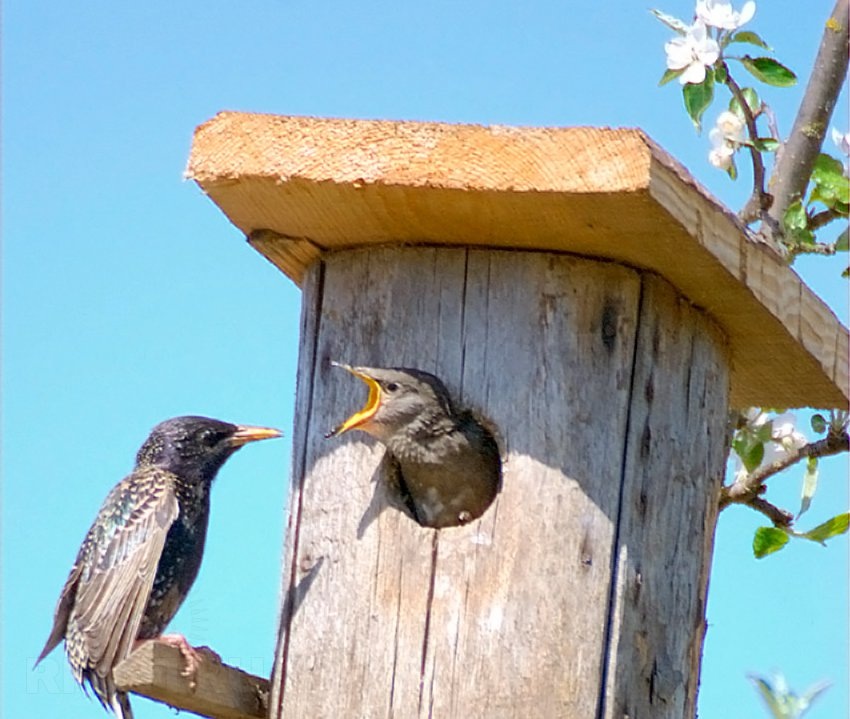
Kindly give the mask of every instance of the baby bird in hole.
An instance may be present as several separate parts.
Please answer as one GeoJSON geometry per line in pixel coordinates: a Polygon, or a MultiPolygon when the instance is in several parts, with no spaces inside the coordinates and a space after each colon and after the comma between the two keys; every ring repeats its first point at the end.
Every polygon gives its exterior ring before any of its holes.
{"type": "Polygon", "coordinates": [[[363,381],[369,389],[365,406],[329,433],[328,438],[355,429],[366,432],[385,445],[398,464],[402,497],[416,521],[424,527],[441,528],[465,524],[481,516],[494,500],[501,487],[501,460],[498,446],[492,434],[467,410],[457,410],[442,380],[431,374],[414,368],[380,368],[331,363],[335,366],[342,367],[363,381]]]}

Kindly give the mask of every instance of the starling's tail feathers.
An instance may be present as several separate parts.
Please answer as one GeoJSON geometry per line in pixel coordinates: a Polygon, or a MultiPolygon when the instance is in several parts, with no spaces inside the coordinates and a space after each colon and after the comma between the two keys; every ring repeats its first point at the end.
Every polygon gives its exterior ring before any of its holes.
{"type": "Polygon", "coordinates": [[[72,569],[61,593],[54,615],[54,622],[49,636],[39,656],[36,660],[33,669],[65,638],[69,617],[76,596],[77,586],[81,572],[81,566],[78,561],[72,569]]]}
{"type": "Polygon", "coordinates": [[[84,680],[81,684],[85,692],[87,683],[100,703],[108,711],[113,712],[118,719],[133,719],[133,714],[127,693],[117,690],[111,672],[105,676],[100,675],[90,670],[85,670],[83,674],[84,680]]]}
{"type": "Polygon", "coordinates": [[[48,639],[38,658],[35,661],[32,668],[34,670],[39,664],[62,640],[64,636],[54,636],[56,632],[54,631],[48,639]]]}
{"type": "Polygon", "coordinates": [[[133,719],[133,714],[127,693],[123,692],[115,692],[112,698],[111,705],[110,707],[118,719],[133,719]]]}

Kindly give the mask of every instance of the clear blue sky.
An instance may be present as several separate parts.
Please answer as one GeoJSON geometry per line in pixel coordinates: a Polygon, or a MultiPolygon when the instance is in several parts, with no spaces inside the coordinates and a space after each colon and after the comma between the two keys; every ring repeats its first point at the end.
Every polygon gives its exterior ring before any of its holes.
{"type": "MultiPolygon", "coordinates": [[[[209,2],[79,3],[9,0],[3,6],[3,410],[2,709],[5,717],[99,717],[102,711],[77,689],[58,650],[35,672],[29,670],[49,630],[55,602],[83,535],[108,489],[130,470],[134,453],[152,425],[169,416],[191,413],[283,428],[287,438],[247,447],[228,463],[216,483],[208,548],[199,580],[171,627],[253,673],[269,674],[279,593],[279,563],[288,480],[300,296],[292,283],[255,252],[194,185],[181,180],[194,127],[223,109],[360,118],[418,119],[528,125],[641,126],[733,209],[747,197],[747,170],[736,186],[707,164],[708,138],[696,136],[682,109],[678,86],[655,87],[664,67],[663,44],[671,34],[647,12],[650,3],[491,2],[209,2]]],[[[835,683],[809,716],[813,719],[845,716],[848,700],[848,543],[845,535],[826,549],[798,542],[768,560],[754,561],[749,546],[760,517],[736,507],[721,516],[711,582],[700,716],[766,717],[744,674],[781,668],[798,690],[823,677],[835,683]]],[[[807,78],[831,0],[761,2],[751,26],[770,42],[782,60],[807,78]]],[[[810,526],[848,507],[847,458],[824,462],[820,491],[803,526],[810,526]]],[[[805,278],[847,323],[847,289],[836,261],[801,262],[805,278]]],[[[802,89],[765,91],[787,132],[802,89]]],[[[801,471],[773,482],[772,498],[796,508],[801,471]]],[[[137,698],[136,719],[173,717],[173,712],[137,698]]],[[[660,9],[686,19],[693,10],[690,0],[666,0],[660,9]]],[[[834,124],[847,131],[846,95],[834,124]]]]}

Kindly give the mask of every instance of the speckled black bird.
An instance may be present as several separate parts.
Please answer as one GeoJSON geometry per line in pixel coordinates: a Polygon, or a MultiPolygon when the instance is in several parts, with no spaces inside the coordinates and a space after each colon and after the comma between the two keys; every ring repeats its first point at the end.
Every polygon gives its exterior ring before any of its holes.
{"type": "MultiPolygon", "coordinates": [[[[134,470],[109,492],[80,549],[57,605],[53,627],[36,665],[64,639],[67,656],[75,679],[85,688],[89,685],[103,706],[122,719],[131,719],[132,713],[126,694],[116,690],[112,669],[130,654],[137,641],[159,637],[182,603],[197,576],[203,553],[209,514],[209,490],[214,477],[226,460],[245,443],[281,436],[276,429],[236,425],[203,417],[186,416],[170,419],[156,426],[139,450],[134,470]]],[[[191,650],[183,637],[176,635],[169,638],[185,652],[191,650]]]]}
{"type": "Polygon", "coordinates": [[[482,515],[491,504],[501,487],[501,461],[498,446],[492,434],[467,410],[457,410],[442,381],[434,375],[417,369],[356,367],[336,363],[365,382],[369,390],[366,405],[327,435],[331,437],[352,429],[364,431],[383,443],[399,464],[403,495],[417,522],[422,526],[439,528],[464,524],[482,515]]]}

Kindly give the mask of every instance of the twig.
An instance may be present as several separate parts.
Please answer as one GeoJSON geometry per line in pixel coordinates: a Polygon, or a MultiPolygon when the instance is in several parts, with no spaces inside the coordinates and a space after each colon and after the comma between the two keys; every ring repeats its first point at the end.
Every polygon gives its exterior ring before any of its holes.
{"type": "MultiPolygon", "coordinates": [[[[782,459],[760,468],[749,474],[741,477],[731,484],[722,488],[718,509],[722,510],[731,504],[746,504],[773,518],[769,512],[783,512],[761,498],[765,483],[769,478],[802,460],[813,457],[824,457],[850,451],[850,436],[846,430],[830,431],[825,438],[805,445],[801,448],[790,452],[782,459]]],[[[788,526],[789,522],[784,522],[781,526],[788,526]]]]}
{"type": "MultiPolygon", "coordinates": [[[[777,117],[771,107],[765,103],[762,103],[760,110],[767,118],[768,130],[772,138],[778,142],[781,142],[781,138],[779,133],[777,117]]],[[[781,151],[781,144],[777,151],[777,159],[781,151]]]]}
{"type": "Polygon", "coordinates": [[[769,184],[774,201],[768,212],[771,222],[764,222],[760,232],[775,242],[782,239],[782,221],[787,209],[796,200],[801,199],[806,189],[832,115],[835,104],[848,70],[848,53],[850,49],[850,34],[848,30],[848,11],[850,0],[838,0],[827,22],[812,73],[790,135],[776,161],[769,184]]]}
{"type": "Polygon", "coordinates": [[[839,212],[832,208],[828,208],[813,215],[809,220],[809,229],[814,231],[837,219],[842,216],[839,212]]]}
{"type": "Polygon", "coordinates": [[[767,516],[776,527],[785,528],[790,528],[793,522],[794,517],[791,513],[776,506],[761,497],[756,496],[746,504],[747,505],[767,516]]]}
{"type": "Polygon", "coordinates": [[[788,247],[788,253],[791,258],[806,254],[829,256],[835,255],[837,251],[834,243],[798,244],[788,247]]]}
{"type": "Polygon", "coordinates": [[[753,165],[753,192],[739,215],[742,221],[748,224],[762,216],[763,211],[767,210],[772,202],[772,197],[765,192],[765,169],[761,153],[755,146],[758,140],[758,131],[755,118],[740,87],[726,70],[726,83],[742,110],[745,122],[751,143],[748,147],[753,165]]]}

